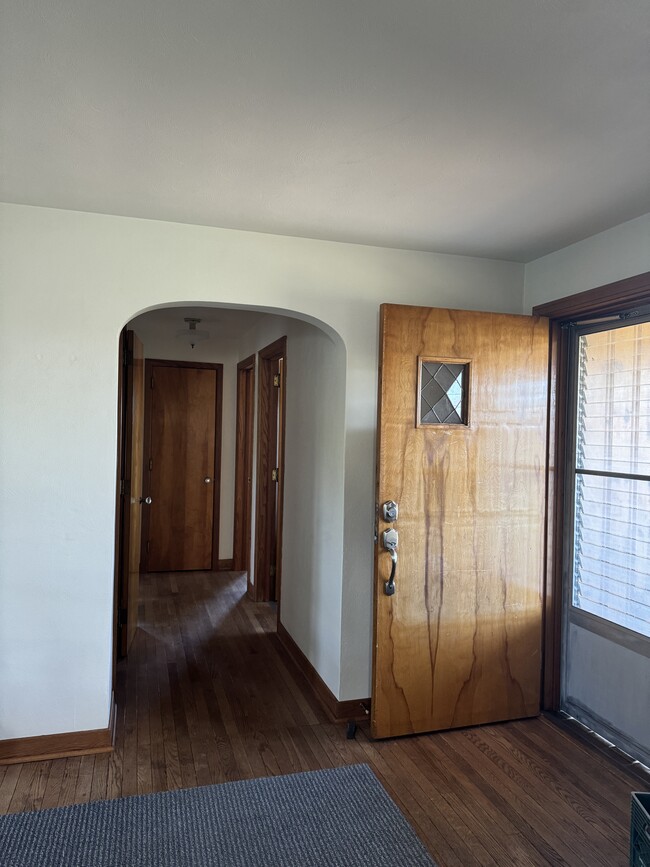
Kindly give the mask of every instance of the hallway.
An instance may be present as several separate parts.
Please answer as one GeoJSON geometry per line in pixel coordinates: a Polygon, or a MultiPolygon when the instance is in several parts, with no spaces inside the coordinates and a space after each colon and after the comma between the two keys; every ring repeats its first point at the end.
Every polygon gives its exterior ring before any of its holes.
{"type": "Polygon", "coordinates": [[[117,691],[118,713],[116,747],[114,753],[0,767],[0,814],[128,795],[363,762],[368,763],[416,829],[440,867],[471,867],[475,865],[582,865],[610,867],[627,864],[629,791],[650,788],[649,778],[568,734],[565,725],[544,718],[382,742],[370,742],[363,725],[354,741],[347,741],[343,724],[332,725],[275,635],[275,608],[246,599],[244,573],[146,573],[141,580],[140,625],[128,661],[119,666],[117,691]]]}

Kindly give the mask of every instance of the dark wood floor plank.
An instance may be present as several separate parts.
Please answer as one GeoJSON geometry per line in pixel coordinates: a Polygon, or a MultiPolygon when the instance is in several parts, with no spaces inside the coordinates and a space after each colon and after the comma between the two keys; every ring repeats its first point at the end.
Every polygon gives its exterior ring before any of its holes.
{"type": "Polygon", "coordinates": [[[630,791],[643,789],[638,774],[627,770],[623,758],[614,760],[546,717],[479,728],[377,742],[369,738],[367,722],[360,725],[355,740],[347,740],[345,726],[332,724],[299,670],[275,635],[277,607],[247,599],[244,573],[165,573],[141,576],[141,622],[127,660],[118,664],[116,682],[116,743],[112,754],[0,767],[0,813],[40,809],[91,800],[358,763],[367,763],[407,818],[440,867],[625,867],[627,851],[630,791]]]}
{"type": "MultiPolygon", "coordinates": [[[[544,718],[540,718],[535,726],[523,727],[519,722],[507,724],[507,732],[519,740],[533,755],[537,756],[550,768],[559,766],[566,770],[566,779],[571,780],[578,786],[589,792],[590,798],[597,799],[609,809],[620,820],[624,819],[629,812],[629,803],[621,804],[618,798],[627,791],[630,778],[623,779],[614,766],[596,751],[593,756],[580,741],[573,741],[573,750],[571,740],[565,733],[555,727],[549,728],[544,718]],[[555,738],[549,738],[549,733],[555,729],[556,734],[555,738]]],[[[646,782],[650,786],[650,777],[646,782]]]]}
{"type": "Polygon", "coordinates": [[[537,850],[531,841],[504,811],[505,802],[499,803],[500,796],[468,765],[464,767],[454,755],[447,752],[438,738],[418,736],[404,741],[413,754],[415,762],[436,789],[447,796],[458,811],[463,804],[467,805],[475,824],[483,829],[484,833],[497,841],[497,852],[506,850],[513,864],[542,866],[549,863],[548,859],[537,850]]]}
{"type": "Polygon", "coordinates": [[[123,763],[125,739],[125,714],[124,709],[125,703],[122,699],[122,684],[124,680],[124,671],[118,672],[116,689],[117,693],[116,729],[114,749],[108,758],[108,764],[106,786],[106,799],[122,796],[123,763]]]}
{"type": "MultiPolygon", "coordinates": [[[[486,780],[497,785],[502,792],[507,792],[509,802],[519,804],[528,824],[548,843],[551,838],[557,861],[575,867],[583,863],[581,859],[584,852],[583,839],[576,839],[574,828],[564,821],[561,813],[549,813],[540,793],[528,788],[525,781],[512,765],[504,761],[487,746],[481,736],[479,730],[468,730],[443,736],[446,742],[454,741],[454,747],[469,760],[486,780]]],[[[603,864],[599,853],[596,849],[590,856],[590,867],[603,864]]]]}
{"type": "Polygon", "coordinates": [[[387,760],[396,772],[400,771],[415,781],[429,800],[438,805],[447,822],[455,828],[471,846],[473,855],[482,863],[496,865],[499,861],[494,857],[500,855],[502,850],[501,845],[485,828],[481,823],[477,822],[475,812],[460,798],[433,783],[422,770],[417,762],[417,753],[409,751],[410,740],[401,740],[397,742],[377,747],[385,751],[387,760]]]}
{"type": "Polygon", "coordinates": [[[30,791],[35,779],[38,774],[38,767],[39,763],[22,764],[20,771],[9,807],[9,813],[20,812],[30,808],[30,791]]]}
{"type": "Polygon", "coordinates": [[[403,767],[397,763],[397,772],[391,743],[387,750],[368,741],[364,737],[360,737],[359,742],[366,760],[375,773],[379,774],[407,811],[418,832],[433,850],[433,854],[437,861],[449,864],[457,863],[465,867],[488,863],[487,860],[477,858],[467,840],[467,835],[461,834],[458,821],[451,821],[451,811],[440,810],[439,806],[428,798],[414,779],[403,772],[403,767]]]}
{"type": "MultiPolygon", "coordinates": [[[[562,802],[570,813],[577,813],[580,823],[591,826],[590,834],[594,835],[594,842],[600,841],[606,852],[612,842],[620,832],[621,824],[627,820],[629,809],[629,793],[626,788],[617,798],[616,788],[610,787],[609,797],[603,799],[593,787],[587,789],[567,766],[563,753],[543,751],[550,759],[544,764],[534,752],[526,749],[526,742],[519,733],[505,727],[501,730],[495,727],[488,736],[495,747],[518,763],[530,776],[531,784],[537,787],[544,786],[558,802],[562,802]]],[[[618,858],[626,846],[618,845],[618,858]]]]}
{"type": "Polygon", "coordinates": [[[81,803],[89,801],[91,796],[93,776],[96,757],[93,755],[88,755],[80,757],[79,771],[74,798],[74,803],[81,803]]]}
{"type": "Polygon", "coordinates": [[[67,806],[75,803],[75,797],[81,761],[81,757],[73,757],[65,760],[65,766],[59,794],[58,807],[67,806]]]}
{"type": "Polygon", "coordinates": [[[216,679],[211,683],[219,708],[225,733],[229,740],[239,771],[241,780],[257,776],[253,769],[250,757],[244,745],[238,725],[222,684],[220,680],[216,679]]]}
{"type": "Polygon", "coordinates": [[[327,755],[321,752],[317,758],[310,744],[304,736],[304,731],[310,727],[305,726],[299,727],[289,727],[283,734],[284,737],[290,739],[293,748],[301,764],[301,770],[317,770],[322,768],[321,756],[323,756],[327,762],[327,755]]]}
{"type": "Polygon", "coordinates": [[[334,767],[331,752],[325,749],[315,733],[318,727],[306,726],[300,728],[299,733],[303,740],[306,746],[314,757],[316,764],[314,769],[322,769],[334,767]]]}
{"type": "MultiPolygon", "coordinates": [[[[156,773],[154,783],[160,782],[162,790],[173,790],[181,788],[183,784],[174,716],[171,700],[168,667],[168,659],[165,642],[161,640],[156,643],[156,676],[158,688],[158,692],[160,719],[160,733],[162,738],[164,785],[160,779],[160,775],[156,773]]],[[[163,621],[167,619],[167,610],[166,600],[159,600],[158,615],[163,621]]]]}
{"type": "MultiPolygon", "coordinates": [[[[498,731],[491,729],[482,733],[480,748],[489,751],[490,757],[506,770],[510,778],[531,793],[543,812],[546,805],[552,799],[556,805],[557,816],[568,837],[573,841],[580,851],[593,844],[597,846],[602,864],[607,865],[612,864],[624,854],[623,848],[610,838],[602,821],[598,821],[597,815],[584,799],[577,794],[573,796],[567,785],[558,782],[550,772],[545,772],[533,761],[522,761],[522,756],[514,751],[511,745],[503,742],[498,736],[498,731]]],[[[468,730],[465,734],[468,739],[478,744],[475,732],[468,730]]]]}
{"type": "Polygon", "coordinates": [[[428,738],[419,744],[427,760],[436,762],[438,767],[448,767],[448,773],[457,775],[463,781],[463,786],[476,793],[475,804],[480,814],[486,813],[499,828],[503,840],[507,840],[510,833],[520,834],[526,839],[545,864],[571,866],[533,825],[529,823],[518,799],[509,799],[509,792],[504,792],[489,774],[484,775],[474,762],[474,757],[467,758],[465,754],[457,749],[456,744],[461,742],[459,733],[452,733],[450,738],[445,734],[439,734],[428,738]]]}
{"type": "Polygon", "coordinates": [[[197,675],[195,663],[191,652],[191,648],[187,647],[186,651],[187,672],[190,678],[185,677],[182,681],[185,685],[185,690],[181,685],[181,691],[184,695],[186,714],[195,768],[199,785],[204,785],[225,781],[225,776],[216,745],[213,732],[210,726],[209,715],[202,687],[197,675]]]}
{"type": "Polygon", "coordinates": [[[52,760],[52,762],[43,797],[40,804],[40,809],[50,809],[58,806],[61,793],[66,765],[66,759],[52,760]]]}
{"type": "Polygon", "coordinates": [[[93,801],[107,799],[107,793],[110,756],[105,754],[100,754],[95,757],[91,787],[89,800],[93,801]]]}
{"type": "Polygon", "coordinates": [[[40,809],[47,785],[52,763],[51,761],[45,761],[36,763],[37,767],[36,773],[30,790],[28,799],[25,805],[25,810],[36,810],[40,809]]]}
{"type": "Polygon", "coordinates": [[[121,789],[121,796],[130,796],[138,794],[138,767],[137,718],[138,702],[137,689],[138,675],[141,667],[145,661],[140,651],[144,638],[143,630],[138,630],[129,650],[129,663],[124,672],[124,681],[122,685],[122,694],[118,696],[118,703],[122,702],[124,706],[124,725],[123,734],[124,740],[121,789]]]}
{"type": "MultiPolygon", "coordinates": [[[[136,680],[136,740],[137,744],[136,753],[136,784],[138,794],[146,794],[153,791],[151,742],[150,719],[156,692],[156,684],[152,683],[151,670],[151,637],[148,632],[142,631],[136,635],[139,642],[138,652],[142,654],[142,663],[139,667],[136,680]]],[[[146,613],[150,613],[150,607],[145,600],[141,599],[141,607],[144,607],[146,613]]]]}
{"type": "Polygon", "coordinates": [[[168,662],[167,668],[173,724],[177,739],[178,757],[182,783],[182,787],[195,787],[198,783],[194,760],[194,754],[181,691],[176,663],[168,662]]]}
{"type": "Polygon", "coordinates": [[[23,764],[13,764],[6,767],[5,773],[0,784],[0,815],[9,812],[9,808],[13,798],[18,780],[22,772],[23,768],[23,764]]]}

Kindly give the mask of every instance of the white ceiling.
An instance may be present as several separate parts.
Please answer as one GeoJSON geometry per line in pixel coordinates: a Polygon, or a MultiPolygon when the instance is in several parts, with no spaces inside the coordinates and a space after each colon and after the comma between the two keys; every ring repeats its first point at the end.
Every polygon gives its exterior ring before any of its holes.
{"type": "Polygon", "coordinates": [[[525,261],[650,210],[650,3],[646,0],[4,0],[0,24],[0,198],[7,201],[321,238],[525,261]]]}

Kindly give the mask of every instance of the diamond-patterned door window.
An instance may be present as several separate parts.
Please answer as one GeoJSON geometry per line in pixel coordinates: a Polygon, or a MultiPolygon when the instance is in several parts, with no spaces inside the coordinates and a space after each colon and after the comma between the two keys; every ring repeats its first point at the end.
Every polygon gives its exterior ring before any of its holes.
{"type": "Polygon", "coordinates": [[[421,361],[420,380],[420,409],[419,418],[420,424],[454,424],[467,425],[467,404],[468,364],[433,361],[421,361]]]}

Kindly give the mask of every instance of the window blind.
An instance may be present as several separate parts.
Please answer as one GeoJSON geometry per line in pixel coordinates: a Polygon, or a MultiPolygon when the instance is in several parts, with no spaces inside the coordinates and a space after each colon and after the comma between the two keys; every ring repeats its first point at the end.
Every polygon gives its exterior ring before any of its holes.
{"type": "Polygon", "coordinates": [[[575,480],[573,591],[573,606],[650,637],[650,322],[581,334],[578,338],[578,364],[575,480]]]}

